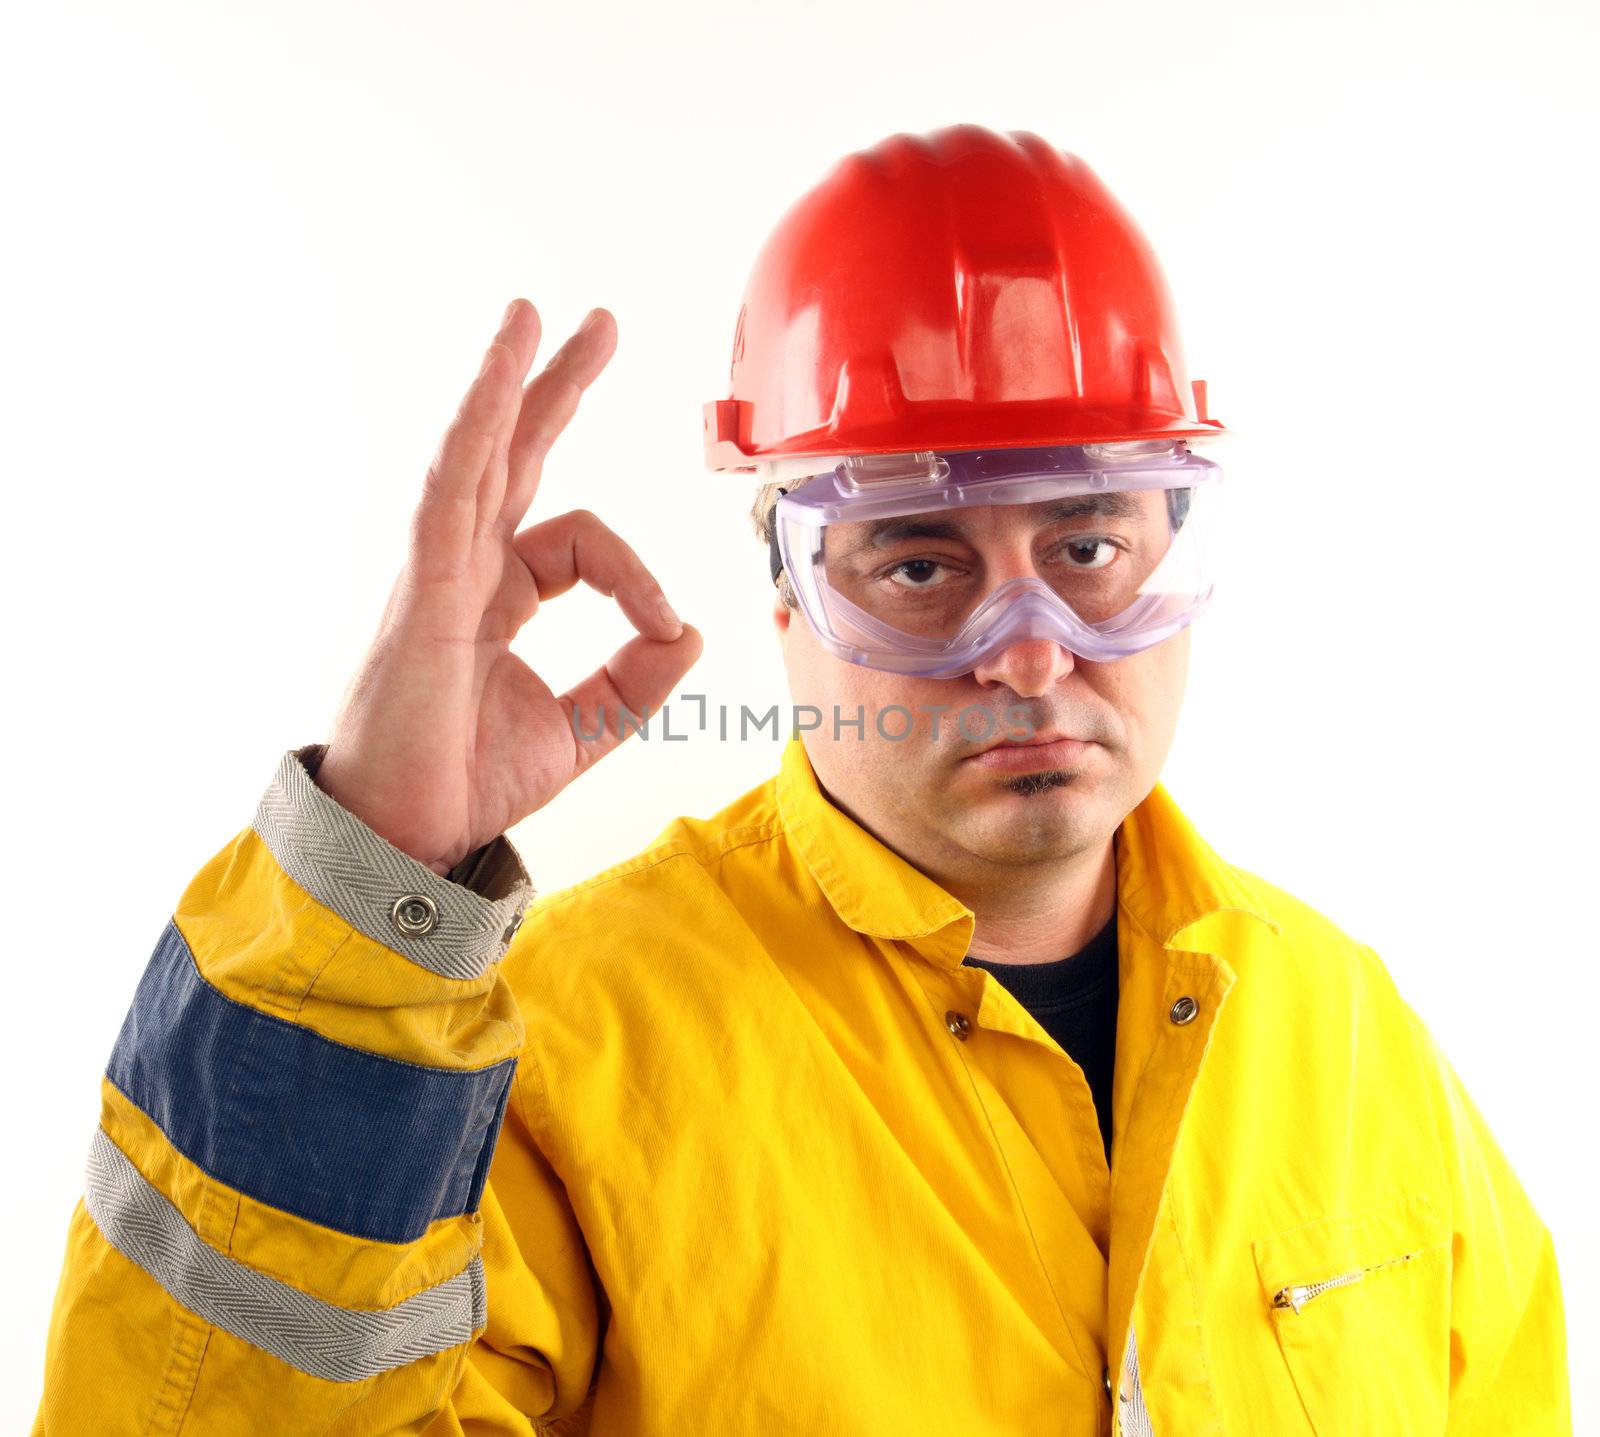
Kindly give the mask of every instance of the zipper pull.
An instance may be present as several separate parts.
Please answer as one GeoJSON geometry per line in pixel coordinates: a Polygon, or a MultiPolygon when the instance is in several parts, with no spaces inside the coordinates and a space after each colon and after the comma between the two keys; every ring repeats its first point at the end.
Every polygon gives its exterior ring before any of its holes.
{"type": "Polygon", "coordinates": [[[1298,1314],[1306,1304],[1325,1291],[1357,1282],[1364,1278],[1366,1270],[1358,1269],[1351,1272],[1310,1284],[1285,1286],[1272,1297],[1272,1305],[1277,1308],[1290,1308],[1298,1314]]]}

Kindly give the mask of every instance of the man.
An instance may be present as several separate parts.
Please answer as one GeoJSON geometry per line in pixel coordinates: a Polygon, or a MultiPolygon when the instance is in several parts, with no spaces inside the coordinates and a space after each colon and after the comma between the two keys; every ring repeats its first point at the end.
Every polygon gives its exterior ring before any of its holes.
{"type": "Polygon", "coordinates": [[[540,809],[670,695],[701,649],[630,547],[585,510],[522,527],[547,452],[614,348],[612,316],[597,309],[525,388],[540,329],[531,305],[515,301],[427,476],[403,573],[329,742],[287,754],[251,825],[197,874],[160,941],[115,1049],[52,1327],[39,1432],[428,1433],[1554,1433],[1568,1430],[1563,1321],[1552,1240],[1441,1052],[1371,952],[1287,893],[1217,857],[1158,783],[1185,683],[1189,627],[1211,592],[1204,541],[1220,471],[1193,447],[1219,429],[1187,380],[1166,287],[1143,235],[1085,165],[1036,138],[960,126],[851,155],[784,217],[754,268],[736,336],[731,396],[707,407],[709,462],[763,480],[756,511],[780,588],[773,612],[795,700],[823,718],[789,741],[777,775],[707,819],[678,818],[648,850],[538,904],[503,830],[540,809]],[[556,696],[508,645],[539,605],[582,580],[614,596],[640,633],[572,691],[556,696]]]}

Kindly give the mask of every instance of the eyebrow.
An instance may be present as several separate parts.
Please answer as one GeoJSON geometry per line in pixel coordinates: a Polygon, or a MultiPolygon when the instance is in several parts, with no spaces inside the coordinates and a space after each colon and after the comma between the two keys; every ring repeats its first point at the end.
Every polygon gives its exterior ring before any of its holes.
{"type": "MultiPolygon", "coordinates": [[[[959,539],[965,537],[960,525],[947,520],[933,519],[918,515],[900,519],[888,519],[867,522],[847,552],[855,553],[868,548],[879,548],[908,539],[927,538],[959,539]]],[[[1060,500],[1045,506],[1041,516],[1041,523],[1052,523],[1088,515],[1101,515],[1114,518],[1138,518],[1144,515],[1144,507],[1134,495],[1126,492],[1111,492],[1060,500]]]]}

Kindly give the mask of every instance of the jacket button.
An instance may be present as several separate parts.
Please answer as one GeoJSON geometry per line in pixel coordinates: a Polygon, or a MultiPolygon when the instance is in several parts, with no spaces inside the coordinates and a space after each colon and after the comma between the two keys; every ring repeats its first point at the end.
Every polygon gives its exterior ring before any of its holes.
{"type": "Polygon", "coordinates": [[[1185,995],[1178,998],[1172,1006],[1169,1016],[1172,1023],[1180,1026],[1191,1022],[1198,1013],[1199,1005],[1193,997],[1185,995]]]}
{"type": "Polygon", "coordinates": [[[425,936],[434,930],[438,921],[438,911],[434,901],[425,895],[409,894],[396,899],[391,911],[391,917],[395,927],[402,934],[409,937],[425,936]]]}
{"type": "Polygon", "coordinates": [[[970,1022],[966,1015],[952,1010],[946,1012],[945,1019],[947,1030],[961,1041],[966,1041],[970,1031],[970,1022]]]}
{"type": "Polygon", "coordinates": [[[1105,1396],[1110,1401],[1113,1391],[1108,1368],[1104,1368],[1102,1377],[1105,1396]]]}

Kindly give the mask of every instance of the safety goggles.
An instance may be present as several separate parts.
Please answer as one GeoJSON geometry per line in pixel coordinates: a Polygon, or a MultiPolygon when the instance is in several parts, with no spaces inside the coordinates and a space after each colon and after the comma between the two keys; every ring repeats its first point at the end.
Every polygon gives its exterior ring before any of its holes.
{"type": "Polygon", "coordinates": [[[799,604],[822,644],[839,657],[868,667],[930,678],[956,677],[1020,639],[1046,638],[1093,662],[1120,659],[1161,642],[1192,622],[1211,597],[1205,533],[1213,522],[1222,469],[1178,440],[848,457],[826,471],[795,477],[775,506],[774,560],[787,569],[799,604]]]}

